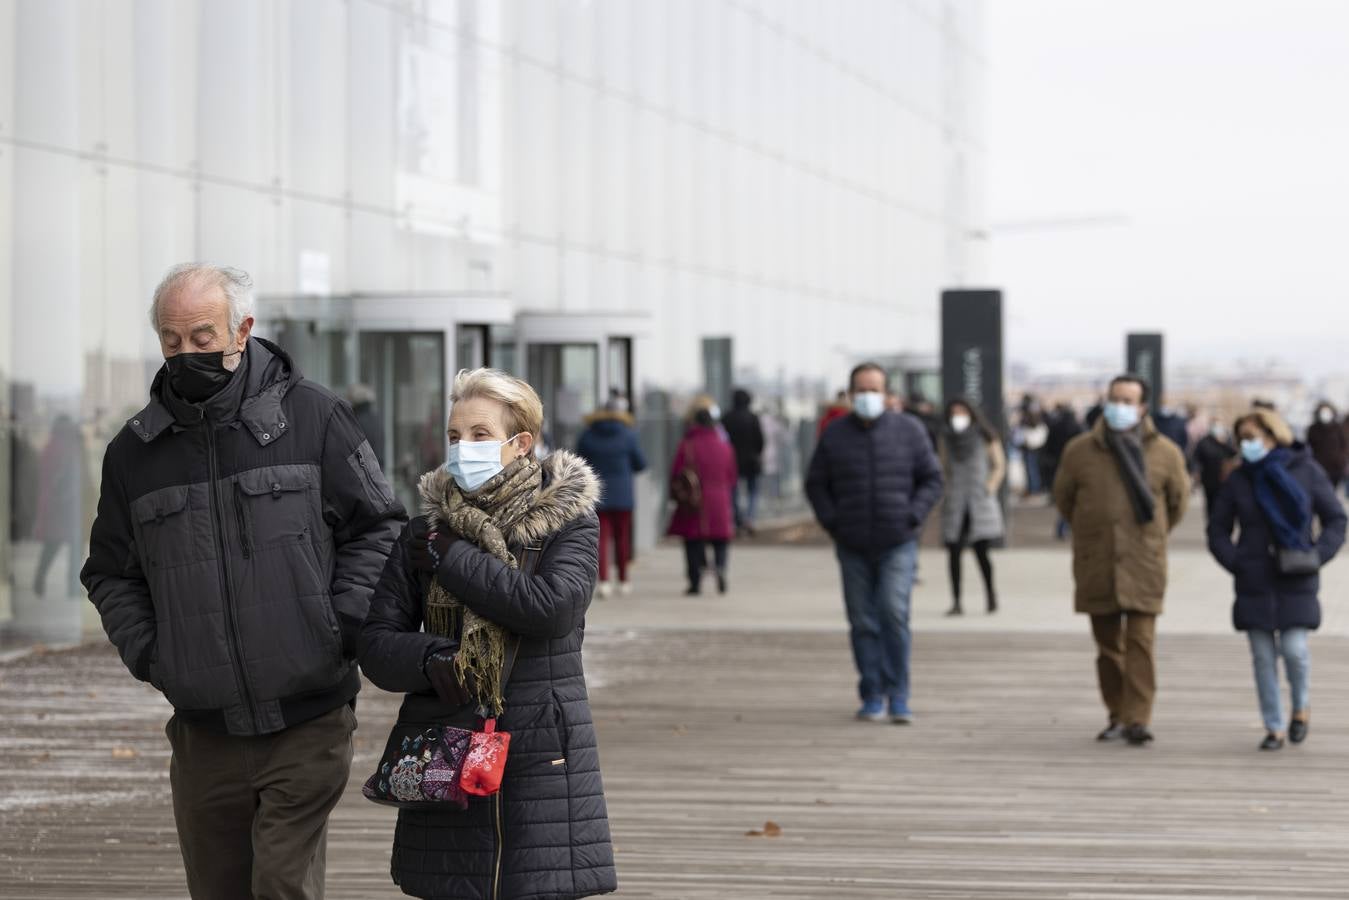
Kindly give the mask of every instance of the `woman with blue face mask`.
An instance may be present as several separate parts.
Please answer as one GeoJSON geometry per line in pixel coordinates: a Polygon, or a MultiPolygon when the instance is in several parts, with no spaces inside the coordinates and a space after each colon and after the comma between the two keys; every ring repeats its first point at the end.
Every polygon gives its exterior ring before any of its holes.
{"type": "Polygon", "coordinates": [[[452,804],[399,810],[392,856],[393,877],[405,893],[418,897],[583,897],[615,891],[616,883],[596,743],[582,665],[581,634],[598,572],[598,478],[578,456],[559,449],[540,462],[534,453],[543,425],[543,407],[536,392],[525,382],[493,369],[462,370],[454,382],[447,462],[420,478],[421,513],[401,534],[374,593],[362,631],[358,657],[365,674],[380,688],[406,694],[398,722],[438,724],[480,730],[490,716],[511,738],[500,793],[468,799],[466,810],[452,804]]]}
{"type": "Polygon", "coordinates": [[[1298,745],[1307,737],[1310,720],[1310,661],[1308,637],[1321,623],[1319,568],[1334,556],[1345,540],[1346,515],[1328,478],[1303,445],[1295,443],[1289,426],[1272,410],[1254,409],[1238,420],[1233,429],[1239,443],[1242,464],[1226,481],[1217,497],[1208,525],[1208,545],[1216,560],[1235,577],[1233,620],[1237,629],[1248,633],[1260,710],[1267,734],[1259,749],[1269,751],[1281,750],[1286,739],[1298,745]],[[1292,701],[1291,718],[1284,719],[1278,675],[1278,658],[1283,659],[1292,701]],[[1239,528],[1239,538],[1233,542],[1233,527],[1239,528]]]}

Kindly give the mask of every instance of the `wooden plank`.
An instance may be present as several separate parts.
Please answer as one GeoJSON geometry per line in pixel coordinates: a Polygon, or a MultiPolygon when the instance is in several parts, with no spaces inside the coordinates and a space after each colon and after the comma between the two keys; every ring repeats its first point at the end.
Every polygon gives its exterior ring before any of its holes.
{"type": "MultiPolygon", "coordinates": [[[[1092,648],[1085,634],[951,633],[921,635],[915,649],[915,726],[856,724],[847,638],[840,634],[665,632],[594,634],[587,641],[588,664],[602,684],[593,697],[622,886],[626,898],[893,897],[1124,898],[1342,897],[1349,893],[1349,790],[1344,764],[1349,748],[1349,639],[1313,638],[1315,719],[1309,743],[1271,755],[1256,752],[1260,731],[1245,644],[1236,636],[1172,636],[1162,640],[1156,746],[1141,750],[1092,740],[1104,719],[1095,692],[1092,648]],[[782,825],[780,838],[746,837],[768,819],[782,825]]],[[[129,679],[110,648],[93,646],[13,661],[0,667],[0,895],[9,898],[165,898],[186,896],[169,805],[163,700],[129,679]]],[[[393,812],[363,801],[358,792],[396,710],[396,699],[366,686],[352,784],[332,820],[327,896],[347,900],[402,896],[387,876],[393,812]]]]}

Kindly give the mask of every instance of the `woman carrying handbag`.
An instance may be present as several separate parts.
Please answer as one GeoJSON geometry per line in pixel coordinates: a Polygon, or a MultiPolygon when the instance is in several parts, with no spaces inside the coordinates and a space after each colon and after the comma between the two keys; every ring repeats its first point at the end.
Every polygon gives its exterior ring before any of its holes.
{"type": "Polygon", "coordinates": [[[361,637],[358,659],[365,673],[379,688],[408,694],[379,767],[366,784],[366,797],[400,806],[390,867],[395,883],[414,897],[564,900],[613,892],[616,882],[597,748],[580,655],[585,614],[595,586],[598,565],[597,478],[577,456],[558,450],[541,463],[533,456],[543,421],[542,403],[530,385],[493,369],[459,372],[451,400],[449,463],[421,478],[422,514],[401,534],[375,591],[361,637]]]}
{"type": "Polygon", "coordinates": [[[734,533],[734,492],[739,476],[734,450],[719,427],[719,413],[711,398],[704,396],[694,400],[685,434],[676,451],[671,468],[670,494],[674,507],[667,534],[684,539],[688,585],[686,595],[700,595],[703,575],[707,568],[706,552],[708,545],[712,547],[718,593],[724,594],[728,588],[728,548],[734,533]]]}
{"type": "Polygon", "coordinates": [[[1224,483],[1208,521],[1208,545],[1215,558],[1235,579],[1234,625],[1248,634],[1261,713],[1267,734],[1259,749],[1270,751],[1282,749],[1286,737],[1276,660],[1282,655],[1291,692],[1292,714],[1287,726],[1286,738],[1296,744],[1306,739],[1310,722],[1309,633],[1320,626],[1319,569],[1335,555],[1345,541],[1346,515],[1328,478],[1302,445],[1294,443],[1290,427],[1272,410],[1255,409],[1238,419],[1233,430],[1240,442],[1242,464],[1224,483]],[[1232,541],[1233,526],[1239,526],[1239,539],[1232,541]],[[1319,534],[1314,533],[1313,520],[1319,520],[1319,534]]]}

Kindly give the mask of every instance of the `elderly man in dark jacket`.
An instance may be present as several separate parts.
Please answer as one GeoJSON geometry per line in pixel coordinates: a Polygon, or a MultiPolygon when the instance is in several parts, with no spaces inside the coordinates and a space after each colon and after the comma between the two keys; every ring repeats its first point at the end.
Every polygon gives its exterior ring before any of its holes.
{"type": "Polygon", "coordinates": [[[82,578],[107,633],[133,676],[160,689],[176,710],[166,729],[173,750],[170,772],[175,816],[190,892],[194,898],[320,898],[323,892],[327,818],[348,781],[359,676],[352,658],[371,594],[405,518],[347,404],[302,376],[277,346],[251,337],[252,280],[239,270],[193,264],[172,269],[155,293],[151,316],[166,362],[152,384],[150,404],[130,419],[110,444],[104,457],[101,495],[82,578]]]}
{"type": "Polygon", "coordinates": [[[864,720],[909,723],[910,598],[916,570],[918,541],[924,520],[941,497],[943,482],[941,467],[921,423],[913,417],[885,410],[885,372],[877,364],[867,363],[854,368],[849,382],[853,413],[833,423],[824,431],[810,464],[805,488],[817,519],[834,540],[841,569],[855,663],[859,673],[862,705],[856,715],[864,720]]]}

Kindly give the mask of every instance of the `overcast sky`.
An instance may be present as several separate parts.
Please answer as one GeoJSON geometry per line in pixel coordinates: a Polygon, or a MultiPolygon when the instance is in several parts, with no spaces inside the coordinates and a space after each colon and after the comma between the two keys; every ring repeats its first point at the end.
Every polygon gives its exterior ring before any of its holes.
{"type": "Polygon", "coordinates": [[[1275,356],[1318,374],[1349,369],[1349,1],[1337,0],[993,0],[987,3],[990,101],[989,216],[994,225],[1095,215],[1122,216],[1128,224],[1028,231],[994,230],[990,278],[1007,293],[1008,351],[1013,360],[1122,356],[1124,331],[1157,329],[1168,334],[1168,363],[1275,356]]]}

